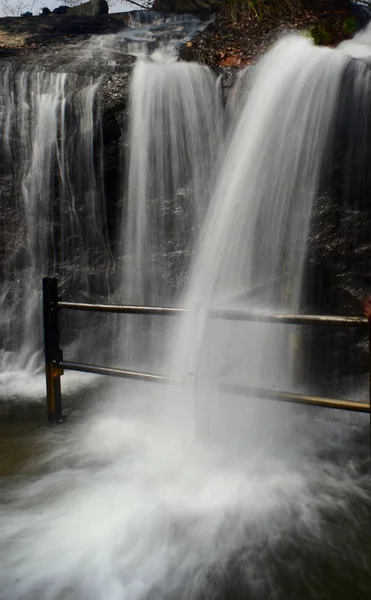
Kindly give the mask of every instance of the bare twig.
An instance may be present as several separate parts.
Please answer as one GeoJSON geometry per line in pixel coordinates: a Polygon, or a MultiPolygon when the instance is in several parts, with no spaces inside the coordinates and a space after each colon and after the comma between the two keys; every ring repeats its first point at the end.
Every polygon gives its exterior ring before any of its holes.
{"type": "Polygon", "coordinates": [[[3,14],[7,16],[19,16],[26,12],[32,12],[36,5],[38,5],[38,0],[16,0],[14,3],[14,0],[0,0],[0,9],[3,14]]]}
{"type": "Polygon", "coordinates": [[[142,9],[146,10],[152,7],[153,3],[152,1],[146,1],[143,5],[143,3],[141,4],[137,2],[134,0],[125,0],[125,1],[142,9]]]}

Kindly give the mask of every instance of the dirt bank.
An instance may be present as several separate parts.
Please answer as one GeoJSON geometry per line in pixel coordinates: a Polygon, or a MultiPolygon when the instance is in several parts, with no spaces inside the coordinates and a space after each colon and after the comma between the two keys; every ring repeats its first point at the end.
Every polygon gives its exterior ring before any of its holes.
{"type": "Polygon", "coordinates": [[[364,23],[364,15],[359,14],[348,0],[302,0],[292,8],[267,10],[259,16],[250,9],[235,11],[227,4],[221,8],[208,28],[187,45],[182,54],[183,59],[197,61],[213,67],[231,67],[246,66],[250,64],[265,51],[270,44],[284,31],[301,31],[313,39],[316,44],[331,46],[337,45],[340,41],[352,37],[355,33],[364,23]]]}

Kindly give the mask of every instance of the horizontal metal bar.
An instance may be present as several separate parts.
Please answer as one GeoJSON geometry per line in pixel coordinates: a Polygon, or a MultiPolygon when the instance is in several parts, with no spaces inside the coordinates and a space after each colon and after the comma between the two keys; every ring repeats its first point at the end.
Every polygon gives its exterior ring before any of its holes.
{"type": "Polygon", "coordinates": [[[59,301],[57,305],[59,309],[63,309],[83,311],[123,314],[157,315],[168,316],[177,316],[191,311],[189,309],[166,307],[141,306],[129,305],[110,305],[96,304],[78,303],[59,301]]]}
{"type": "Polygon", "coordinates": [[[236,395],[254,397],[269,400],[275,400],[290,403],[320,407],[364,413],[370,413],[370,406],[368,403],[356,402],[340,399],[333,399],[313,396],[275,390],[269,390],[260,388],[256,388],[237,384],[230,384],[222,383],[219,388],[224,392],[236,395]]]}
{"type": "Polygon", "coordinates": [[[96,365],[66,361],[62,361],[55,364],[55,366],[65,370],[70,370],[95,374],[98,374],[143,381],[147,381],[161,383],[180,383],[180,380],[163,376],[156,374],[144,373],[109,367],[104,367],[96,365]]]}
{"type": "Polygon", "coordinates": [[[343,317],[335,316],[313,315],[296,315],[272,313],[225,310],[221,311],[212,311],[212,318],[236,321],[247,321],[266,322],[287,324],[296,325],[314,325],[325,326],[330,325],[353,326],[367,326],[368,322],[367,318],[361,317],[343,317]]]}
{"type": "MultiPolygon", "coordinates": [[[[366,326],[368,323],[368,319],[364,317],[349,317],[314,315],[295,315],[234,310],[214,309],[209,312],[211,318],[235,321],[252,321],[278,323],[297,325],[321,325],[358,326],[366,326]]],[[[189,308],[164,307],[146,306],[124,305],[110,305],[64,302],[60,301],[57,308],[71,310],[128,314],[170,316],[177,316],[192,312],[189,308]]]]}
{"type": "MultiPolygon", "coordinates": [[[[235,384],[223,383],[218,387],[221,391],[235,395],[281,401],[299,404],[365,413],[370,413],[370,405],[366,403],[348,401],[348,400],[331,399],[306,395],[252,387],[235,384]]],[[[54,365],[58,368],[82,372],[105,375],[142,381],[154,382],[166,384],[181,384],[181,379],[166,377],[161,375],[149,373],[145,373],[81,363],[66,361],[62,361],[54,365]]]]}

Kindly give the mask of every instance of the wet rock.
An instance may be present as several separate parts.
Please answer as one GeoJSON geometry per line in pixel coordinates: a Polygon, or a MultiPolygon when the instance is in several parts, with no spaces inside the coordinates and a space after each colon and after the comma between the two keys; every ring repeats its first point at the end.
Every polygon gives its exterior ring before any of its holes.
{"type": "Polygon", "coordinates": [[[104,185],[107,202],[107,217],[109,237],[113,242],[117,236],[117,216],[120,212],[122,197],[121,183],[126,174],[122,171],[127,166],[122,154],[126,152],[124,144],[126,138],[125,133],[127,129],[129,92],[131,69],[127,67],[126,71],[120,70],[105,76],[101,87],[102,91],[100,99],[102,112],[102,128],[104,155],[104,185]]]}
{"type": "Polygon", "coordinates": [[[40,48],[50,44],[63,43],[67,45],[74,40],[85,39],[90,35],[113,34],[121,30],[127,25],[129,18],[129,13],[109,15],[110,14],[86,15],[71,13],[62,15],[51,15],[37,18],[33,17],[17,18],[12,17],[0,18],[0,55],[10,56],[25,50],[40,48]]]}
{"type": "MultiPolygon", "coordinates": [[[[371,69],[362,61],[351,61],[344,75],[335,118],[333,135],[329,144],[318,197],[314,207],[308,245],[306,283],[303,295],[303,309],[308,313],[353,316],[362,316],[362,300],[371,294],[371,177],[369,166],[371,159],[371,121],[369,117],[371,109],[371,69]]],[[[303,364],[308,366],[306,377],[318,382],[330,392],[347,378],[351,387],[356,385],[355,381],[368,371],[369,361],[366,329],[338,327],[314,328],[306,333],[306,356],[303,364]]]]}

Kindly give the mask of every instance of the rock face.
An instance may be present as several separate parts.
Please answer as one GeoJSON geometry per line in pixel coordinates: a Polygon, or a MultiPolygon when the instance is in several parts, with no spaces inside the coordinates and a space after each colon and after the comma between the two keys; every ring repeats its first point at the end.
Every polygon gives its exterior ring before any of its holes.
{"type": "MultiPolygon", "coordinates": [[[[371,124],[369,116],[371,109],[371,69],[362,61],[350,61],[344,77],[336,115],[333,136],[329,145],[317,201],[314,207],[308,247],[306,284],[303,295],[303,309],[309,313],[336,315],[362,316],[362,301],[371,294],[371,178],[369,166],[371,159],[371,124]]],[[[321,327],[306,333],[306,358],[303,364],[309,364],[309,377],[330,392],[341,382],[353,389],[359,385],[363,375],[368,372],[369,364],[366,329],[321,327]]]]}
{"type": "Polygon", "coordinates": [[[113,34],[121,30],[128,24],[129,12],[120,14],[100,14],[95,16],[79,14],[50,15],[37,17],[28,17],[20,18],[16,17],[0,18],[0,56],[12,56],[16,52],[24,50],[42,48],[49,44],[62,43],[69,44],[72,40],[86,39],[88,35],[113,34]]]}
{"type": "Polygon", "coordinates": [[[123,158],[123,152],[125,152],[124,141],[126,137],[130,80],[132,67],[128,66],[105,76],[101,85],[102,92],[100,100],[102,112],[102,124],[103,156],[104,186],[106,199],[108,232],[111,245],[115,244],[117,236],[118,218],[121,209],[120,204],[122,200],[122,183],[126,176],[125,170],[128,166],[123,158]]]}
{"type": "Polygon", "coordinates": [[[75,7],[71,7],[67,8],[66,14],[75,15],[91,16],[95,16],[104,14],[108,14],[108,4],[106,0],[89,0],[89,1],[81,4],[75,7]]]}

